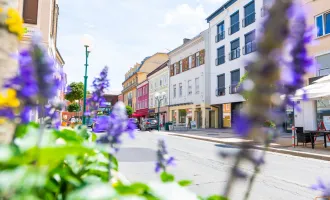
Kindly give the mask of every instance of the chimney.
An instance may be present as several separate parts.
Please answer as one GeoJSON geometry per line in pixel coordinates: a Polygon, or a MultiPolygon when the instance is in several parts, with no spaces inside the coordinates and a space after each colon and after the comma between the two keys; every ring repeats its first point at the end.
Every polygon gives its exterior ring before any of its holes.
{"type": "Polygon", "coordinates": [[[190,41],[190,39],[186,38],[183,39],[183,44],[184,44],[190,41]]]}

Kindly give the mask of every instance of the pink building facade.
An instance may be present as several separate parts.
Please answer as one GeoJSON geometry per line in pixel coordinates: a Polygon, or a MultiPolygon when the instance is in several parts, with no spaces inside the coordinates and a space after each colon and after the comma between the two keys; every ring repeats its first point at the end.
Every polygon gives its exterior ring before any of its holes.
{"type": "Polygon", "coordinates": [[[148,115],[148,108],[149,90],[149,85],[147,80],[138,85],[137,88],[136,92],[137,92],[136,96],[137,96],[136,107],[136,111],[137,112],[133,113],[133,117],[138,118],[146,118],[148,115]]]}

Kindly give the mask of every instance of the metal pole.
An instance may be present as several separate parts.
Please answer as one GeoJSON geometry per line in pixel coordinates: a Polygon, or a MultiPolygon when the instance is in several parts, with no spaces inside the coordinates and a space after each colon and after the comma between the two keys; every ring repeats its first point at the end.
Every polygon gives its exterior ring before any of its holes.
{"type": "Polygon", "coordinates": [[[86,56],[85,70],[84,83],[84,97],[83,102],[84,100],[83,105],[83,125],[86,125],[86,119],[85,115],[86,109],[86,103],[87,87],[87,82],[88,76],[87,76],[88,60],[89,53],[88,50],[88,46],[85,46],[86,56]]]}

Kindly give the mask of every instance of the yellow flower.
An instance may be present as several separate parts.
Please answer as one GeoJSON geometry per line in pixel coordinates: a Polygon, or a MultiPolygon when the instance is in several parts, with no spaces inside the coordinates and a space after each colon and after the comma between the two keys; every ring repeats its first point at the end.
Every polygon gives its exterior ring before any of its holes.
{"type": "Polygon", "coordinates": [[[0,125],[4,124],[6,121],[6,119],[4,118],[0,118],[0,125]]]}
{"type": "Polygon", "coordinates": [[[8,17],[5,23],[8,27],[9,32],[16,34],[19,40],[21,40],[23,36],[24,32],[23,25],[23,21],[20,15],[15,9],[11,8],[9,8],[7,12],[7,17],[8,17]]]}
{"type": "Polygon", "coordinates": [[[15,108],[19,107],[20,103],[16,96],[16,91],[13,89],[8,89],[7,91],[7,95],[5,96],[1,94],[0,95],[0,107],[10,107],[15,108]]]}

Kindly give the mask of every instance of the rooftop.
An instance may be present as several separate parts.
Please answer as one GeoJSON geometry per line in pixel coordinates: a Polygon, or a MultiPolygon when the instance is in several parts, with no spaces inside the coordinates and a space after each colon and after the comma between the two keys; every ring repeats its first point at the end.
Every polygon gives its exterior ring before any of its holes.
{"type": "Polygon", "coordinates": [[[208,23],[213,19],[220,14],[229,7],[237,1],[238,0],[229,0],[225,3],[218,9],[214,12],[206,19],[208,23]]]}

